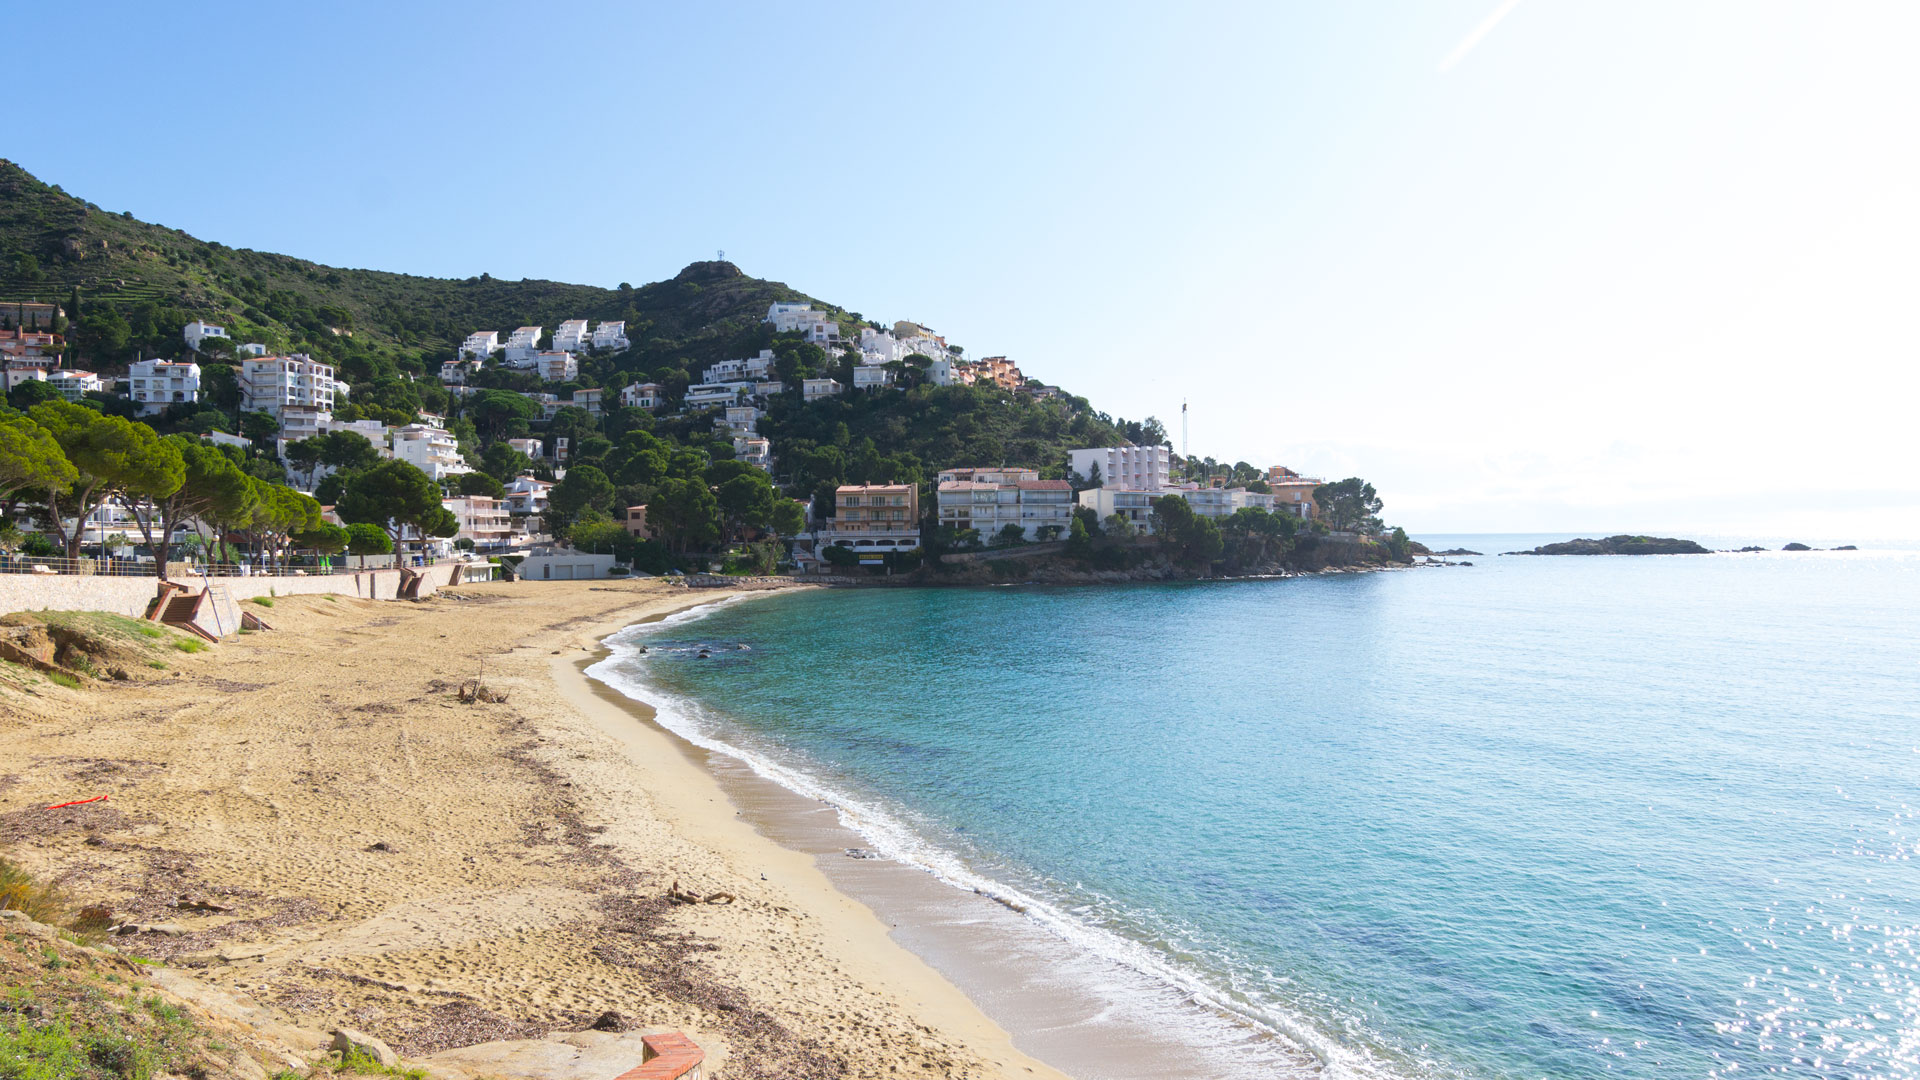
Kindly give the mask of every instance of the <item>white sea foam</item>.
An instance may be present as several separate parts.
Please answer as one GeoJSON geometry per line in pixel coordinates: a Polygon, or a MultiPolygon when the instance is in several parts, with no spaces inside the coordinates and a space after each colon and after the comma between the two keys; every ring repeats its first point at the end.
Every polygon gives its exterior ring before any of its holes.
{"type": "MultiPolygon", "coordinates": [[[[833,806],[842,825],[860,835],[873,850],[893,860],[923,870],[948,885],[1001,902],[1072,948],[1130,971],[1172,992],[1157,998],[1180,1000],[1186,1007],[1178,1016],[1150,1016],[1152,1022],[1192,1026],[1196,1012],[1222,1025],[1213,1035],[1222,1042],[1248,1042],[1246,1028],[1264,1037],[1281,1051],[1260,1054],[1258,1076],[1297,1075],[1353,1080],[1384,1080],[1401,1074],[1369,1051],[1341,1042],[1306,1017],[1261,999],[1256,989],[1237,985],[1233,995],[1148,945],[1096,924],[1036,895],[979,873],[958,853],[931,841],[899,814],[831,785],[808,769],[723,737],[715,722],[698,703],[642,680],[635,671],[643,639],[697,620],[744,597],[736,596],[682,611],[655,622],[631,626],[603,640],[611,655],[585,669],[589,676],[654,709],[656,723],[698,747],[736,759],[759,776],[800,795],[833,806]]],[[[1109,999],[1119,986],[1088,986],[1109,999]]],[[[1132,1002],[1139,1011],[1154,1012],[1153,1003],[1132,1002]]]]}

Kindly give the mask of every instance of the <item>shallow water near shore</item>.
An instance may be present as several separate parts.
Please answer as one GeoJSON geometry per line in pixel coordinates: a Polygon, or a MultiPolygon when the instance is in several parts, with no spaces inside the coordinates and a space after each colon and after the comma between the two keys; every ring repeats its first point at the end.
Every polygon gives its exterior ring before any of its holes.
{"type": "Polygon", "coordinates": [[[657,707],[662,724],[801,794],[743,807],[784,843],[821,852],[835,881],[868,902],[1038,1056],[1080,1077],[1162,1074],[1074,1046],[1157,1037],[1207,1044],[1206,1074],[1438,1077],[1920,1076],[1920,873],[1911,860],[1920,765],[1920,552],[1905,550],[1615,558],[1493,557],[1558,537],[1425,537],[1488,553],[1471,567],[1226,584],[1057,589],[814,591],[715,607],[615,635],[594,676],[657,707]],[[857,829],[861,859],[831,852],[857,829]]]}

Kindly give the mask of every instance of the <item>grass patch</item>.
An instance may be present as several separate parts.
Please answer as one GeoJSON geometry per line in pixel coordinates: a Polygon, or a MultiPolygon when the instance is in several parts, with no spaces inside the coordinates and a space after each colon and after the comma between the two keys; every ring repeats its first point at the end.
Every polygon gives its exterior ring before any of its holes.
{"type": "Polygon", "coordinates": [[[191,654],[206,651],[208,645],[197,639],[183,637],[174,642],[174,648],[182,652],[191,654]]]}
{"type": "Polygon", "coordinates": [[[166,670],[169,666],[163,661],[156,659],[146,661],[147,667],[158,670],[166,670]]]}
{"type": "Polygon", "coordinates": [[[274,607],[274,600],[268,597],[254,597],[249,601],[260,606],[270,608],[274,607]]]}
{"type": "Polygon", "coordinates": [[[81,684],[77,678],[64,672],[54,671],[47,674],[48,679],[57,685],[71,689],[79,689],[81,684]]]}
{"type": "Polygon", "coordinates": [[[0,858],[0,910],[19,910],[35,921],[49,925],[60,925],[69,908],[69,900],[64,892],[52,884],[38,881],[22,867],[8,859],[0,858]]]}
{"type": "Polygon", "coordinates": [[[313,1075],[320,1075],[323,1071],[338,1074],[389,1076],[403,1080],[426,1080],[427,1070],[422,1067],[400,1067],[383,1065],[376,1059],[368,1056],[357,1048],[344,1053],[332,1052],[313,1064],[313,1075]]]}
{"type": "Polygon", "coordinates": [[[158,639],[164,637],[165,632],[158,627],[150,625],[144,624],[138,627],[138,632],[143,636],[152,639],[158,639]]]}

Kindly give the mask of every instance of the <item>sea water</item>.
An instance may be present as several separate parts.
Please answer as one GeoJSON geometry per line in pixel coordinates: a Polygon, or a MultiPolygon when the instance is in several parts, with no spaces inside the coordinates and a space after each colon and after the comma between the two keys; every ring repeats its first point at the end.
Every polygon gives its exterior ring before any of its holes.
{"type": "MultiPolygon", "coordinates": [[[[1920,552],[1906,550],[1631,557],[1497,557],[1556,537],[1432,537],[1486,553],[1470,566],[1248,582],[1097,587],[811,591],[726,606],[616,635],[595,675],[664,703],[662,721],[810,795],[833,799],[878,852],[1019,903],[1061,940],[1097,950],[1298,1051],[1325,1075],[1401,1077],[1920,1077],[1920,868],[1913,862],[1920,797],[1920,552]]],[[[1249,1051],[1240,1075],[1272,1074],[1271,1060],[1249,1051]]]]}

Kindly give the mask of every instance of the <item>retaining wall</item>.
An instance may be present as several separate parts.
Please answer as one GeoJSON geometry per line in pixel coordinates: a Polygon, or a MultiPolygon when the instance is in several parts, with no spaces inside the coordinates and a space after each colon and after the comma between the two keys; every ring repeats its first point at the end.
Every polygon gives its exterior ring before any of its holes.
{"type": "MultiPolygon", "coordinates": [[[[155,578],[64,575],[0,574],[0,614],[18,611],[52,610],[103,611],[138,618],[144,615],[158,588],[155,578]]],[[[382,600],[397,599],[402,581],[401,570],[386,569],[325,576],[263,576],[211,578],[213,584],[224,587],[232,602],[220,605],[219,624],[228,634],[240,624],[238,602],[257,596],[331,594],[382,600]]],[[[417,595],[424,599],[446,583],[458,567],[442,564],[424,568],[417,595]]],[[[207,579],[184,577],[175,580],[197,593],[206,583],[207,579]]]]}

